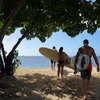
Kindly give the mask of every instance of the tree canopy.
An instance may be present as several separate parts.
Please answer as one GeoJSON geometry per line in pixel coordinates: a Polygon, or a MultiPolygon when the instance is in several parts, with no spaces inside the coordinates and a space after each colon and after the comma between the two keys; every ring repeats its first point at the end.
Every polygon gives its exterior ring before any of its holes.
{"type": "Polygon", "coordinates": [[[73,37],[77,35],[87,29],[88,33],[93,34],[96,30],[96,29],[100,27],[100,13],[99,15],[100,9],[100,1],[98,0],[95,1],[95,2],[83,0],[1,0],[0,2],[1,8],[0,6],[0,35],[5,34],[3,35],[7,34],[8,35],[14,32],[16,28],[21,27],[24,29],[21,32],[23,35],[24,31],[24,30],[29,32],[29,34],[26,39],[30,39],[34,37],[38,37],[41,41],[45,41],[46,39],[47,38],[51,36],[53,31],[54,32],[57,31],[61,29],[65,32],[70,36],[73,37]],[[2,32],[1,30],[5,28],[4,27],[5,24],[9,24],[3,34],[2,32]],[[18,9],[19,5],[21,6],[18,11],[15,10],[18,9]],[[21,5],[22,4],[24,5],[21,5]],[[15,13],[16,12],[16,15],[15,13]]]}

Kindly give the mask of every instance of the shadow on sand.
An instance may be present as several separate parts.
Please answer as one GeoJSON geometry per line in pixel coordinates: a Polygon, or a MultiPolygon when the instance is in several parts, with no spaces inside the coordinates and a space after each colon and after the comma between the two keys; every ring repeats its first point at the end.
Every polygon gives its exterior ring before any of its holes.
{"type": "MultiPolygon", "coordinates": [[[[70,95],[70,100],[80,100],[78,99],[82,97],[82,92],[81,85],[82,87],[81,81],[79,76],[67,76],[62,79],[58,81],[55,77],[56,76],[52,76],[42,75],[37,73],[32,75],[19,76],[15,77],[7,76],[2,77],[0,81],[0,100],[52,100],[50,97],[49,99],[47,95],[52,95],[57,97],[58,99],[56,100],[64,100],[62,99],[67,97],[64,95],[70,95]]],[[[89,100],[100,100],[100,95],[99,97],[100,89],[100,79],[95,77],[94,76],[91,80],[91,82],[89,94],[89,100]]],[[[67,72],[63,72],[66,74],[67,74],[67,72]]]]}

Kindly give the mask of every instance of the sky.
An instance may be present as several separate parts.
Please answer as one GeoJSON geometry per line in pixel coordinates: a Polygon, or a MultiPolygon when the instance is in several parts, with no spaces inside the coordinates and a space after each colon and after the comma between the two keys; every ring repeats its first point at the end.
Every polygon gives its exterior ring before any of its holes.
{"type": "MultiPolygon", "coordinates": [[[[88,39],[89,41],[89,46],[92,46],[95,50],[97,56],[100,56],[100,29],[99,29],[92,35],[88,34],[87,31],[85,31],[82,33],[81,33],[75,37],[73,38],[72,38],[66,34],[67,33],[61,31],[61,30],[58,32],[54,32],[50,38],[49,38],[43,43],[37,38],[33,38],[32,40],[28,40],[24,39],[20,44],[17,49],[19,52],[19,56],[42,56],[39,52],[39,48],[41,47],[45,47],[53,49],[52,48],[54,45],[58,51],[60,47],[63,47],[64,48],[64,52],[65,52],[70,56],[75,56],[79,47],[83,46],[83,41],[84,39],[88,39]]],[[[15,33],[9,36],[5,36],[4,40],[3,41],[5,50],[8,52],[10,51],[17,41],[19,37],[20,38],[21,37],[20,30],[21,29],[16,29],[16,31],[14,32],[15,33]]]]}

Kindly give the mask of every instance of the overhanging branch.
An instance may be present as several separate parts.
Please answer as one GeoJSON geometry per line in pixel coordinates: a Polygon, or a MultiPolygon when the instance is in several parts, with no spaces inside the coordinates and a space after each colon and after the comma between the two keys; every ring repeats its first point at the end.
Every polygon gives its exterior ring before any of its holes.
{"type": "Polygon", "coordinates": [[[14,9],[13,8],[11,12],[6,19],[4,24],[0,30],[0,44],[1,44],[5,34],[8,28],[11,24],[13,21],[13,20],[17,14],[18,12],[21,8],[26,2],[28,0],[21,0],[14,9]]]}

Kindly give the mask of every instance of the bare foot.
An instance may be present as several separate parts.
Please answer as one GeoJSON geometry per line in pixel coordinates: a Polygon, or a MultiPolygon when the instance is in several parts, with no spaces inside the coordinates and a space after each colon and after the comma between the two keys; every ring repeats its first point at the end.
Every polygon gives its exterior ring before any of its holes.
{"type": "Polygon", "coordinates": [[[82,99],[84,100],[88,100],[86,96],[85,98],[82,99]]]}

